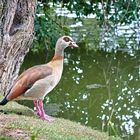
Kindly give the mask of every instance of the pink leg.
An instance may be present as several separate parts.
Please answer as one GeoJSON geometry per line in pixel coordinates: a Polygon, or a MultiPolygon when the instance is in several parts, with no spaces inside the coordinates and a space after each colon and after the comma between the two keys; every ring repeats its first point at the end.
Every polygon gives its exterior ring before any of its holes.
{"type": "Polygon", "coordinates": [[[37,100],[34,100],[34,104],[36,109],[37,115],[40,116],[41,114],[41,112],[39,106],[39,100],[35,99],[37,100]]]}
{"type": "Polygon", "coordinates": [[[46,120],[50,122],[54,120],[54,119],[46,114],[45,113],[42,100],[40,98],[39,100],[35,100],[34,102],[36,107],[37,114],[41,119],[46,120]],[[37,101],[37,102],[36,103],[36,101],[37,101]]]}
{"type": "Polygon", "coordinates": [[[47,120],[47,121],[51,122],[55,119],[53,118],[52,117],[47,115],[44,110],[43,103],[41,99],[39,99],[39,103],[41,114],[40,118],[41,117],[43,120],[47,120]]]}

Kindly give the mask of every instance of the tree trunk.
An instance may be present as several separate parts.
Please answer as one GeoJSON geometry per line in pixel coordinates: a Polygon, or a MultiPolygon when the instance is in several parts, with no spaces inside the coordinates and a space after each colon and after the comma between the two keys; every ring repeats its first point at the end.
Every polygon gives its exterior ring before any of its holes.
{"type": "Polygon", "coordinates": [[[10,89],[10,88],[13,84],[15,79],[17,78],[20,67],[26,54],[29,50],[30,47],[33,40],[34,32],[34,20],[35,12],[36,0],[0,0],[0,92],[7,93],[10,89]]]}

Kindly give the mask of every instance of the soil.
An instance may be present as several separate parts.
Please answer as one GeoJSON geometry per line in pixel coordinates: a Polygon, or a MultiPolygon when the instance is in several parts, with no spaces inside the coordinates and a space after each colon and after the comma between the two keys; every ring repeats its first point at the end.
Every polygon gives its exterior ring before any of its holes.
{"type": "Polygon", "coordinates": [[[6,136],[14,139],[15,140],[23,139],[26,140],[30,140],[31,138],[29,136],[29,132],[26,131],[21,129],[15,129],[8,127],[8,124],[13,122],[13,121],[17,119],[13,116],[7,115],[9,116],[2,114],[0,114],[0,136],[6,136]]]}

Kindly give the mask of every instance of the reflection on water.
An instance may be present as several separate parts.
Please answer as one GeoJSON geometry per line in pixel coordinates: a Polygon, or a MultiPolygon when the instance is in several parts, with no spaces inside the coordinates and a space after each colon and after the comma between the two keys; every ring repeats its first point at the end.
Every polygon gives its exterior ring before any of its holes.
{"type": "MultiPolygon", "coordinates": [[[[120,135],[123,137],[133,139],[140,139],[140,52],[137,52],[133,57],[124,53],[119,52],[115,54],[111,54],[103,52],[86,52],[85,50],[75,49],[73,50],[67,49],[65,54],[64,69],[63,75],[61,80],[58,86],[47,96],[46,100],[47,104],[54,103],[59,104],[61,110],[55,117],[61,117],[79,122],[86,125],[108,132],[112,135],[120,135]]],[[[42,55],[36,56],[29,54],[26,58],[25,62],[22,67],[26,68],[39,63],[44,63],[45,60],[42,59],[46,58],[42,55]]]]}

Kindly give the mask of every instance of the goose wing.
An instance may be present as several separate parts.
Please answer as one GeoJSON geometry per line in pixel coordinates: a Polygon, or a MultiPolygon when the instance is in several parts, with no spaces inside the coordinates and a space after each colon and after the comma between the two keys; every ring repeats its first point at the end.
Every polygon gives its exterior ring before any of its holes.
{"type": "Polygon", "coordinates": [[[24,93],[29,89],[31,88],[34,83],[38,80],[42,79],[52,74],[52,68],[48,66],[44,65],[37,65],[39,66],[35,66],[31,68],[30,68],[25,71],[18,77],[6,98],[8,99],[6,100],[11,100],[16,98],[24,93]]]}

